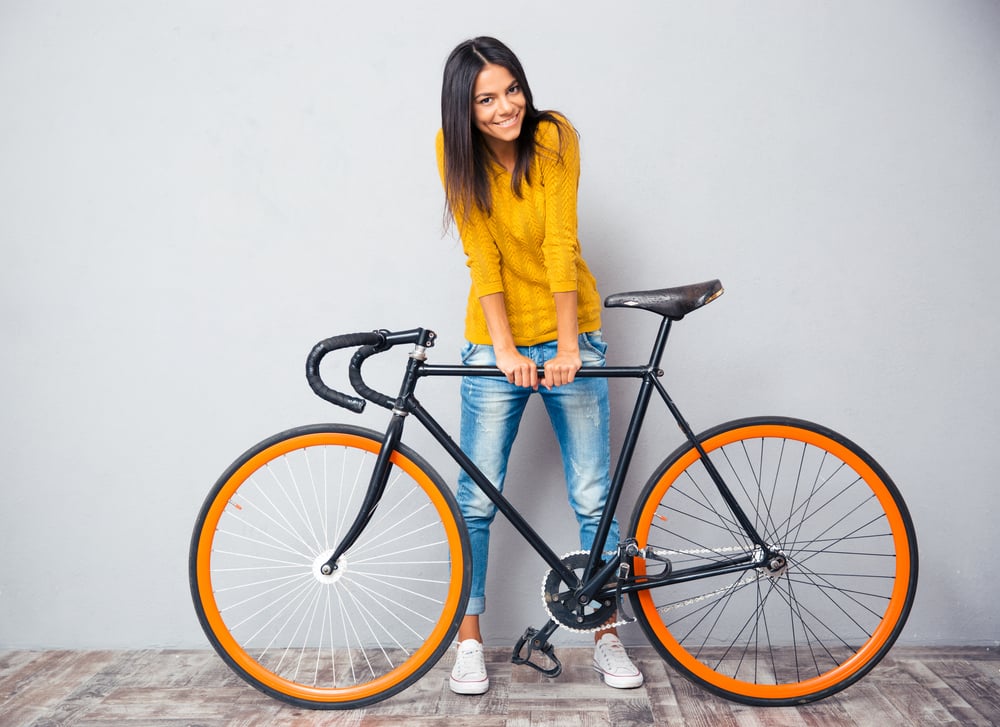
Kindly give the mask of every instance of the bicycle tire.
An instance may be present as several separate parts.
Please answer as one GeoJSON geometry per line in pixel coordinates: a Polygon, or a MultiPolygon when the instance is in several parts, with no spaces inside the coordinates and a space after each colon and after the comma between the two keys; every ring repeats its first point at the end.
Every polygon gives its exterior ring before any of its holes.
{"type": "Polygon", "coordinates": [[[385,699],[413,684],[447,651],[465,612],[471,578],[468,535],[453,495],[436,472],[408,447],[400,446],[394,454],[385,493],[367,528],[341,559],[335,573],[327,577],[319,570],[358,511],[383,436],[374,431],[346,425],[312,425],[282,432],[254,446],[233,463],[214,486],[200,511],[192,538],[189,561],[190,588],[199,620],[214,649],[239,676],[263,692],[297,706],[315,709],[356,708],[385,699]]]}
{"type": "MultiPolygon", "coordinates": [[[[806,703],[832,695],[862,678],[885,656],[903,628],[915,597],[918,566],[917,544],[911,518],[899,491],[881,467],[859,446],[828,428],[796,419],[763,417],[733,421],[706,431],[698,439],[765,542],[787,556],[787,570],[771,573],[763,568],[693,580],[631,593],[631,602],[644,633],[660,655],[688,679],[727,699],[758,706],[780,706],[806,703]]],[[[711,480],[696,449],[685,443],[661,465],[647,483],[634,509],[630,528],[640,547],[653,546],[665,550],[676,572],[755,552],[711,480]]],[[[655,560],[634,559],[636,578],[659,571],[655,560]]]]}

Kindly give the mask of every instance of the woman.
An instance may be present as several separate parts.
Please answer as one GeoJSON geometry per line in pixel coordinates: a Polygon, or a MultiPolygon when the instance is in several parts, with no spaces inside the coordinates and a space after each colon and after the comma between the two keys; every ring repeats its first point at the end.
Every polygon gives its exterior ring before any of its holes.
{"type": "MultiPolygon", "coordinates": [[[[497,365],[507,378],[465,377],[462,384],[461,446],[487,477],[502,489],[509,455],[527,399],[534,392],[540,392],[561,448],[569,498],[578,520],[582,548],[590,550],[609,487],[610,464],[608,387],[606,378],[574,378],[581,366],[603,366],[605,349],[600,333],[601,302],[594,278],[581,256],[577,233],[578,142],[575,130],[561,114],[536,109],[520,62],[506,46],[493,38],[481,37],[459,44],[446,61],[442,90],[442,128],[437,137],[437,155],[449,213],[459,230],[472,281],[467,307],[463,361],[467,365],[497,365]]],[[[450,679],[451,690],[461,694],[482,694],[488,689],[479,620],[485,609],[485,584],[490,528],[496,508],[463,471],[459,478],[458,501],[468,526],[472,550],[473,581],[468,609],[459,631],[458,657],[450,679]]],[[[643,681],[612,629],[596,633],[595,666],[609,685],[621,688],[638,687],[643,681]]],[[[609,534],[608,548],[617,547],[617,522],[609,534]]]]}

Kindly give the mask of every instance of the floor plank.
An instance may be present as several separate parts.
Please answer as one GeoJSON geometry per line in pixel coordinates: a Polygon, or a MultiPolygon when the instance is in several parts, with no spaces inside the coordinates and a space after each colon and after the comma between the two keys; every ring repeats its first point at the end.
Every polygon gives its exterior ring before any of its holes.
{"type": "Polygon", "coordinates": [[[659,724],[698,727],[881,727],[886,724],[953,725],[1000,725],[1000,652],[985,648],[896,648],[874,671],[849,689],[825,700],[800,707],[757,708],[717,698],[671,670],[650,647],[629,650],[647,678],[643,688],[617,691],[604,686],[590,666],[591,652],[585,648],[562,648],[559,653],[565,667],[557,680],[509,663],[509,649],[487,649],[491,688],[487,694],[474,697],[453,695],[447,685],[450,658],[444,659],[415,685],[393,698],[360,710],[332,711],[300,709],[275,700],[244,683],[211,651],[181,650],[101,651],[0,651],[0,727],[229,727],[284,726],[364,727],[444,725],[448,727],[628,727],[659,724]]]}

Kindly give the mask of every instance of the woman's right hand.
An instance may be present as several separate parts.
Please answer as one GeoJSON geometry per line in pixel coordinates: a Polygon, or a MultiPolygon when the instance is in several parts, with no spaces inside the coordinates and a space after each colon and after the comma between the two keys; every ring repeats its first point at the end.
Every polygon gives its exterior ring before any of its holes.
{"type": "Polygon", "coordinates": [[[508,351],[498,351],[494,349],[497,367],[506,375],[508,381],[516,386],[530,387],[536,391],[539,383],[536,363],[516,350],[508,351]]]}

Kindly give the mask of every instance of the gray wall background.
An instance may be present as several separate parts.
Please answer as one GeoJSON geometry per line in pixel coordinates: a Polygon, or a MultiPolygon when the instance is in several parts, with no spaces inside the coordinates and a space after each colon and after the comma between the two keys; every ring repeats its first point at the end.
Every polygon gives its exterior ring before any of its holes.
{"type": "MultiPolygon", "coordinates": [[[[205,644],[190,603],[186,570],[189,533],[205,493],[230,461],[257,440],[292,425],[335,419],[381,427],[384,411],[355,416],[318,401],[305,386],[302,362],[315,340],[346,331],[427,326],[439,332],[434,362],[457,360],[468,279],[459,245],[442,231],[442,199],[434,159],[441,68],[452,46],[473,34],[495,34],[520,54],[540,105],[565,111],[582,133],[581,240],[604,293],[722,278],[728,294],[677,327],[667,363],[669,388],[696,428],[751,414],[780,413],[822,421],[863,444],[886,468],[904,492],[916,523],[923,561],[918,601],[902,640],[916,644],[1000,644],[998,621],[996,443],[1000,438],[996,270],[1000,212],[1000,4],[983,0],[849,0],[834,2],[508,2],[503,9],[470,2],[404,3],[0,0],[0,227],[3,335],[0,512],[0,647],[197,647],[205,644]]],[[[503,644],[544,620],[537,594],[544,565],[500,526],[490,582],[512,582],[512,596],[493,596],[485,625],[489,642],[503,644]],[[515,581],[503,561],[536,565],[515,581]]],[[[516,449],[514,501],[560,517],[557,540],[570,551],[576,536],[542,407],[534,406],[516,449]]],[[[640,312],[609,311],[604,320],[612,363],[630,363],[644,355],[656,318],[640,312]]],[[[632,494],[680,439],[675,427],[655,421],[628,488],[632,494]]],[[[429,381],[422,398],[450,426],[457,422],[457,382],[429,381]]],[[[412,427],[407,438],[454,482],[454,468],[412,427]]],[[[614,431],[623,432],[624,404],[615,412],[614,431]]],[[[372,366],[373,381],[396,368],[372,366]]]]}

